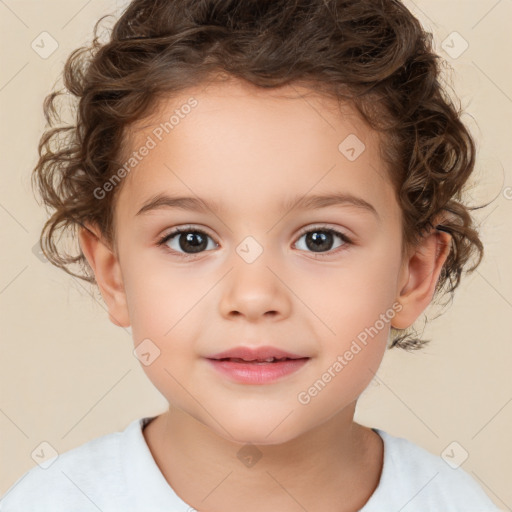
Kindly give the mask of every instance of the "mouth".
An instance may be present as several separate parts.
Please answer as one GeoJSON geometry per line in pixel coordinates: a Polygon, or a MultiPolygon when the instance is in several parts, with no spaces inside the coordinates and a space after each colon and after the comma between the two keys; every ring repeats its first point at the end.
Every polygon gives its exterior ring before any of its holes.
{"type": "Polygon", "coordinates": [[[309,359],[308,357],[298,358],[289,358],[287,357],[281,358],[269,357],[271,358],[250,360],[239,358],[231,358],[209,359],[215,361],[219,361],[221,362],[226,361],[234,363],[247,364],[254,364],[263,365],[281,363],[287,361],[294,361],[305,360],[309,359]]]}
{"type": "Polygon", "coordinates": [[[239,346],[219,353],[207,356],[208,359],[217,360],[229,360],[235,362],[240,362],[273,363],[285,360],[294,360],[307,358],[306,356],[285,351],[276,347],[268,346],[260,346],[256,347],[244,346],[239,346]]]}
{"type": "Polygon", "coordinates": [[[258,359],[248,360],[237,357],[224,357],[220,358],[206,358],[211,367],[215,369],[219,374],[233,382],[240,384],[259,385],[270,384],[283,378],[294,374],[307,365],[311,358],[309,357],[299,357],[295,358],[283,357],[278,358],[274,357],[268,357],[264,359],[258,359]]]}

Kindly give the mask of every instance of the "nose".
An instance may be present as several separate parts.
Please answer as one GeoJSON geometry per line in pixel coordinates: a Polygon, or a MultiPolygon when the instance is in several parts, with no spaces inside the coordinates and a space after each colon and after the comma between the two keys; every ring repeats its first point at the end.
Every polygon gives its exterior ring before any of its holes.
{"type": "Polygon", "coordinates": [[[291,293],[285,283],[287,277],[280,275],[279,271],[269,266],[269,262],[262,256],[250,264],[242,260],[235,262],[235,266],[225,279],[222,290],[222,295],[219,305],[221,315],[227,318],[243,317],[250,322],[257,322],[266,318],[278,320],[289,316],[291,308],[291,293]]]}

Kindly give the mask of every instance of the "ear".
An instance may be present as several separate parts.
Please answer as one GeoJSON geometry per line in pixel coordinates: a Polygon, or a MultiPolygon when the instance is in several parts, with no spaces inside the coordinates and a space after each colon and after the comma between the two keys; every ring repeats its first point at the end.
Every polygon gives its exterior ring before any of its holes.
{"type": "Polygon", "coordinates": [[[392,322],[392,326],[398,329],[405,329],[411,326],[414,322],[430,303],[433,297],[438,279],[444,264],[450,252],[451,244],[451,234],[433,229],[422,240],[412,253],[404,262],[402,267],[397,299],[403,308],[397,312],[392,322]]]}
{"type": "Polygon", "coordinates": [[[99,229],[89,225],[81,227],[78,235],[81,248],[89,264],[94,272],[95,278],[108,309],[110,321],[119,327],[129,327],[130,323],[124,286],[119,262],[117,257],[103,240],[99,229]]]}

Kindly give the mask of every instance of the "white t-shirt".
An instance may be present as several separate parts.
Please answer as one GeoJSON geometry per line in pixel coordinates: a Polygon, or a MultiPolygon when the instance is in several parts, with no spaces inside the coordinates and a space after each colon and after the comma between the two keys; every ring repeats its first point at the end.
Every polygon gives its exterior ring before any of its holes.
{"type": "MultiPolygon", "coordinates": [[[[193,508],[180,499],[165,479],[153,458],[142,432],[143,427],[155,417],[145,417],[132,421],[124,431],[111,433],[92,440],[43,462],[45,469],[38,465],[28,471],[13,484],[0,501],[0,512],[192,512],[193,508]]],[[[377,488],[360,512],[495,512],[499,510],[470,475],[460,468],[452,469],[441,457],[435,456],[406,439],[395,437],[379,429],[374,429],[384,441],[384,461],[380,480],[377,488]]]]}

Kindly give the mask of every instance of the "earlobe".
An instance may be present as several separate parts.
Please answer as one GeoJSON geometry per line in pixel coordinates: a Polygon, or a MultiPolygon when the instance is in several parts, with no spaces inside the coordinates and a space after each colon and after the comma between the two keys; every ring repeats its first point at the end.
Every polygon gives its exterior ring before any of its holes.
{"type": "Polygon", "coordinates": [[[79,235],[79,241],[82,251],[93,271],[102,296],[107,306],[110,320],[116,325],[129,328],[130,324],[126,298],[120,265],[117,257],[102,239],[99,230],[90,225],[85,227],[80,228],[79,235]]]}
{"type": "Polygon", "coordinates": [[[424,237],[420,244],[404,265],[405,284],[400,283],[397,299],[402,305],[401,311],[395,315],[391,326],[397,329],[405,329],[411,326],[421,313],[425,310],[432,300],[441,271],[451,250],[451,235],[445,232],[434,229],[424,237]]]}

